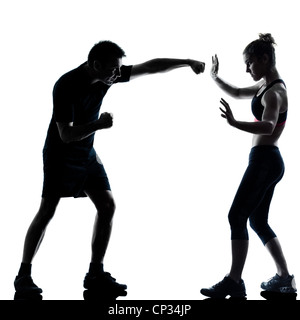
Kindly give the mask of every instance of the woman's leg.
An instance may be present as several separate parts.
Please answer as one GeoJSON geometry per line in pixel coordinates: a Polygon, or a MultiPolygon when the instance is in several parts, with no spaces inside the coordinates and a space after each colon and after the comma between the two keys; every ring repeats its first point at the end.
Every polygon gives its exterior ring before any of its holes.
{"type": "Polygon", "coordinates": [[[270,227],[268,223],[268,217],[269,209],[272,198],[274,191],[275,183],[267,192],[263,200],[257,208],[250,217],[250,225],[260,238],[264,245],[271,255],[275,263],[277,269],[277,273],[279,276],[286,277],[289,275],[287,264],[280,244],[278,239],[273,231],[270,227]]]}
{"type": "Polygon", "coordinates": [[[247,224],[248,219],[260,200],[263,189],[257,180],[258,169],[254,166],[249,165],[244,175],[233,201],[228,217],[231,229],[231,242],[232,260],[229,275],[234,281],[239,282],[241,279],[248,251],[249,242],[247,224]]]}
{"type": "Polygon", "coordinates": [[[277,237],[275,237],[267,242],[265,245],[266,249],[268,250],[272,257],[275,263],[277,270],[277,274],[285,279],[289,274],[287,263],[282,250],[281,246],[277,237]]]}
{"type": "Polygon", "coordinates": [[[229,273],[229,277],[233,279],[234,281],[238,283],[241,279],[242,278],[242,274],[246,259],[248,250],[249,242],[248,240],[232,240],[231,243],[232,257],[232,261],[231,268],[229,273]]]}

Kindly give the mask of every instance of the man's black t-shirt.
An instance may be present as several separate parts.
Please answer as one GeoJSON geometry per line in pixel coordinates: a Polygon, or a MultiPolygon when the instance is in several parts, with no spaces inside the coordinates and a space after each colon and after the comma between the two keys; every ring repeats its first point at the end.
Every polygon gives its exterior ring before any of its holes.
{"type": "MultiPolygon", "coordinates": [[[[93,147],[94,137],[94,133],[82,140],[68,143],[64,143],[61,139],[58,131],[57,122],[68,123],[73,122],[73,126],[85,124],[92,122],[98,119],[101,105],[104,97],[110,86],[99,81],[92,84],[83,64],[77,68],[63,75],[56,83],[53,90],[53,115],[49,126],[43,151],[44,169],[44,181],[43,196],[52,194],[53,193],[61,197],[78,196],[84,196],[81,189],[86,177],[88,170],[92,164],[95,169],[95,162],[100,162],[93,147]]],[[[127,82],[130,78],[132,66],[121,66],[121,75],[115,82],[127,82]]],[[[106,171],[102,169],[104,176],[106,171]]]]}

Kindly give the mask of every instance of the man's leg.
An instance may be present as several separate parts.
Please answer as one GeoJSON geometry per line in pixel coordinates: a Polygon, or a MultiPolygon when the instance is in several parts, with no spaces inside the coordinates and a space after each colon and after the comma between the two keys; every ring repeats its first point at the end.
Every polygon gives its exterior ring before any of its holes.
{"type": "Polygon", "coordinates": [[[15,285],[16,291],[36,291],[41,292],[41,289],[36,286],[33,282],[31,278],[31,264],[33,259],[39,248],[45,234],[46,229],[48,224],[54,215],[57,205],[59,201],[59,198],[42,198],[40,207],[38,212],[32,222],[27,232],[24,245],[22,263],[15,281],[15,285]]]}
{"type": "Polygon", "coordinates": [[[91,262],[97,264],[103,263],[104,257],[107,249],[111,234],[112,227],[113,217],[115,210],[115,203],[111,191],[107,190],[86,190],[85,192],[94,204],[97,210],[94,226],[92,240],[92,251],[91,262]]]}
{"type": "Polygon", "coordinates": [[[22,262],[24,263],[31,264],[34,257],[37,252],[44,237],[47,226],[51,219],[53,218],[55,211],[60,199],[58,198],[52,198],[50,199],[46,198],[42,198],[40,207],[38,212],[32,222],[27,232],[24,245],[23,256],[22,262]]]}
{"type": "Polygon", "coordinates": [[[106,190],[86,189],[85,192],[94,204],[97,210],[94,226],[92,240],[92,251],[90,267],[89,271],[84,280],[84,287],[88,289],[96,289],[100,287],[109,290],[111,290],[119,295],[126,295],[126,291],[127,286],[122,284],[117,283],[115,279],[111,277],[109,273],[103,271],[103,261],[109,242],[111,234],[113,218],[115,210],[115,204],[111,190],[106,190]]]}

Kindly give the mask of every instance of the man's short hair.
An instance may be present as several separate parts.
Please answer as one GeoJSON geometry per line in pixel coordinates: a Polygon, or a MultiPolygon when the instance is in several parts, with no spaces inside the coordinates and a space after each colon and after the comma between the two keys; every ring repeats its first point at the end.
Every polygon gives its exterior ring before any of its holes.
{"type": "Polygon", "coordinates": [[[97,60],[101,63],[104,63],[112,59],[121,58],[126,56],[124,50],[121,48],[116,44],[110,41],[106,40],[107,41],[101,41],[93,46],[88,55],[88,62],[89,66],[92,66],[95,60],[97,60]]]}

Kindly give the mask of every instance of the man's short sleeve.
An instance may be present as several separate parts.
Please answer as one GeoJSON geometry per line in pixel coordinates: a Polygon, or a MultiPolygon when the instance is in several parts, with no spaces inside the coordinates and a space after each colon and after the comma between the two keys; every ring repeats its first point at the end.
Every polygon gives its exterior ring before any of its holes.
{"type": "Polygon", "coordinates": [[[121,75],[115,82],[115,83],[122,82],[128,82],[130,79],[132,69],[132,65],[128,66],[122,65],[121,68],[121,75]]]}

